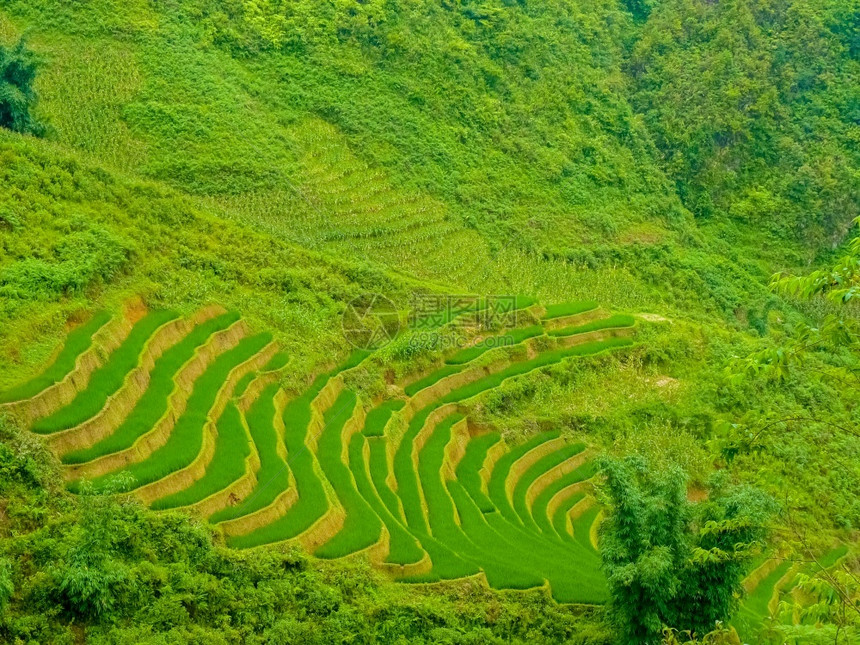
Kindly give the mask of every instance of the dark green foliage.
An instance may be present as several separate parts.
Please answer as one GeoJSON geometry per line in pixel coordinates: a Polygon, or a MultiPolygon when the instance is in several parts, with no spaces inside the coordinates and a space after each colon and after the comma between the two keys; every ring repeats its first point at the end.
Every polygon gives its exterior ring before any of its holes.
{"type": "Polygon", "coordinates": [[[766,535],[765,522],[773,510],[768,498],[748,488],[713,489],[709,501],[693,504],[686,498],[686,475],[678,468],[654,472],[643,458],[630,457],[620,460],[605,460],[602,465],[604,501],[608,508],[601,530],[600,547],[611,596],[611,611],[624,642],[631,645],[660,643],[665,626],[704,635],[714,629],[718,621],[726,621],[734,608],[741,581],[748,569],[750,561],[766,535]]]}
{"type": "MultiPolygon", "coordinates": [[[[32,375],[46,355],[45,331],[55,339],[71,311],[110,308],[137,294],[153,307],[184,311],[212,301],[240,309],[255,329],[270,329],[294,359],[283,378],[295,393],[346,354],[339,321],[346,302],[367,290],[405,302],[411,292],[529,293],[548,303],[594,299],[613,309],[655,314],[637,329],[637,345],[615,356],[558,362],[508,381],[486,380],[458,395],[482,394],[476,410],[517,446],[540,430],[559,428],[594,445],[650,454],[657,463],[683,461],[700,485],[716,464],[733,479],[801,499],[801,522],[824,530],[860,527],[857,439],[828,425],[857,428],[857,388],[841,388],[820,377],[823,369],[856,384],[856,353],[797,332],[801,322],[818,331],[828,303],[796,306],[789,294],[772,295],[766,281],[775,270],[805,271],[841,242],[858,205],[857,10],[852,0],[769,0],[698,2],[693,0],[388,2],[193,0],[179,2],[7,0],[0,12],[0,35],[27,28],[44,64],[36,84],[56,142],[0,132],[0,362],[3,389],[32,375]],[[780,351],[787,336],[812,340],[813,350],[775,382],[726,383],[720,368],[731,358],[764,347],[780,351]],[[744,429],[747,449],[719,450],[724,433],[744,429]],[[761,433],[747,427],[778,414],[800,419],[761,433]]],[[[199,526],[121,506],[110,511],[124,519],[103,549],[80,549],[80,514],[29,447],[18,443],[0,454],[0,556],[12,566],[11,610],[0,616],[0,642],[65,642],[94,642],[336,642],[347,634],[355,642],[609,642],[596,609],[584,619],[525,593],[515,606],[466,582],[450,595],[369,582],[366,571],[340,567],[327,579],[305,562],[293,568],[265,550],[225,556],[199,526]]],[[[243,547],[290,537],[314,520],[322,492],[300,433],[307,400],[286,415],[291,466],[301,493],[296,515],[268,534],[255,534],[243,547]]],[[[369,402],[393,395],[386,386],[442,362],[438,343],[390,345],[390,362],[362,381],[369,402]]],[[[487,524],[513,545],[525,542],[475,487],[484,444],[469,457],[469,487],[451,492],[465,516],[487,524]]],[[[728,501],[689,508],[696,547],[720,545],[721,534],[700,531],[729,513],[728,501]]],[[[384,445],[370,438],[372,483],[393,527],[397,495],[385,486],[384,445]]],[[[725,595],[690,604],[691,620],[705,622],[721,609],[725,595]]],[[[582,596],[583,582],[571,576],[563,598],[603,600],[604,592],[582,596]]],[[[535,519],[548,541],[556,541],[555,518],[535,519]]],[[[404,540],[393,559],[413,563],[416,547],[404,540]]],[[[687,543],[697,573],[728,564],[698,560],[687,543]]]]}
{"type": "Polygon", "coordinates": [[[4,611],[10,600],[14,592],[14,585],[12,579],[12,567],[6,560],[0,560],[0,612],[4,611]]]}
{"type": "Polygon", "coordinates": [[[44,126],[37,121],[31,113],[37,99],[36,93],[33,86],[37,70],[37,62],[35,56],[28,48],[23,38],[12,48],[0,45],[0,126],[20,133],[40,135],[44,133],[44,126]]]}
{"type": "Polygon", "coordinates": [[[726,216],[787,238],[823,239],[858,215],[860,188],[855,178],[860,158],[856,141],[858,58],[850,56],[851,41],[845,31],[850,23],[841,13],[840,2],[768,2],[671,0],[657,4],[635,45],[629,65],[635,88],[631,102],[644,118],[685,205],[695,214],[707,217],[726,216]]]}

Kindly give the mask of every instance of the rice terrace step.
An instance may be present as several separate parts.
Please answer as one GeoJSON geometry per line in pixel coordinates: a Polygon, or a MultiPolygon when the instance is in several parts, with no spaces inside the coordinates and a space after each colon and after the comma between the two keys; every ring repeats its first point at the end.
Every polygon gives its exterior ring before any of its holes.
{"type": "MultiPolygon", "coordinates": [[[[602,603],[608,597],[593,540],[599,510],[589,489],[594,454],[586,444],[568,441],[559,431],[543,432],[511,445],[496,431],[470,422],[470,403],[510,379],[525,378],[549,365],[632,346],[637,321],[631,316],[609,313],[594,303],[571,303],[544,307],[526,299],[528,324],[507,330],[504,346],[480,342],[501,333],[474,331],[466,346],[441,355],[437,366],[390,384],[387,399],[368,401],[348,386],[348,376],[374,353],[357,349],[342,365],[316,377],[305,391],[291,394],[280,385],[291,361],[264,330],[254,330],[239,315],[214,304],[185,317],[169,311],[142,311],[139,305],[117,313],[97,312],[73,329],[44,372],[0,395],[0,410],[19,417],[52,448],[61,461],[69,490],[77,493],[85,486],[130,493],[155,510],[178,509],[206,519],[221,531],[230,546],[241,549],[277,543],[298,543],[319,559],[364,558],[396,579],[418,584],[473,576],[500,590],[547,587],[560,603],[602,603]]],[[[450,318],[474,314],[481,306],[456,311],[450,318]]]]}

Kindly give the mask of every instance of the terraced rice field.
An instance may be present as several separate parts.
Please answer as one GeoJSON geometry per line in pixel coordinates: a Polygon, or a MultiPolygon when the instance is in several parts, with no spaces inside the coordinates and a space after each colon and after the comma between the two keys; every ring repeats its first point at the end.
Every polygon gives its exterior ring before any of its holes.
{"type": "Polygon", "coordinates": [[[522,378],[549,365],[631,345],[635,320],[603,311],[594,303],[572,303],[544,308],[524,300],[530,313],[519,328],[490,334],[505,339],[503,344],[484,343],[476,330],[472,345],[441,357],[435,369],[389,385],[387,399],[369,402],[347,387],[345,376],[371,354],[357,350],[343,365],[316,377],[304,392],[289,395],[279,383],[290,362],[265,333],[256,333],[235,313],[211,306],[189,317],[158,310],[139,316],[97,314],[73,330],[42,374],[2,395],[0,409],[21,417],[52,446],[62,461],[69,489],[79,491],[82,485],[128,491],[156,510],[180,509],[208,519],[234,548],[246,548],[291,541],[323,559],[362,557],[404,582],[425,583],[476,576],[499,589],[548,588],[560,602],[601,603],[607,593],[593,539],[600,512],[590,490],[593,450],[552,430],[509,445],[499,433],[470,423],[470,405],[508,379],[522,378]]]}
{"type": "Polygon", "coordinates": [[[806,560],[800,562],[781,558],[774,554],[762,559],[758,567],[753,570],[744,583],[746,595],[733,622],[740,636],[746,638],[754,636],[761,625],[774,618],[778,618],[785,624],[798,624],[803,622],[799,614],[784,608],[798,604],[802,606],[808,600],[798,586],[801,574],[813,577],[837,566],[848,552],[847,546],[839,544],[816,558],[817,562],[806,560]]]}

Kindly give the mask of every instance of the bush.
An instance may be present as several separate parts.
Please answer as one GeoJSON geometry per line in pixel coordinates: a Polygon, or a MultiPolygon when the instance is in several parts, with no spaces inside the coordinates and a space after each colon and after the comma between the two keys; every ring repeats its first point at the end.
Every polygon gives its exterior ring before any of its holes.
{"type": "Polygon", "coordinates": [[[9,563],[4,560],[0,560],[0,612],[4,611],[14,592],[14,585],[12,579],[12,569],[9,563]]]}
{"type": "Polygon", "coordinates": [[[8,48],[0,45],[0,126],[21,133],[33,134],[39,136],[44,135],[44,127],[32,116],[31,111],[36,102],[37,98],[33,85],[37,69],[37,63],[34,55],[26,46],[23,38],[14,47],[8,48]]]}

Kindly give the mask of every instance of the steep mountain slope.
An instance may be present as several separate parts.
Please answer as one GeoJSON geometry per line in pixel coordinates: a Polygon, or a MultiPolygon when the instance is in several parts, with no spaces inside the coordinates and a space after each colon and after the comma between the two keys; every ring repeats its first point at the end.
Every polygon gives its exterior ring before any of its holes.
{"type": "MultiPolygon", "coordinates": [[[[0,403],[37,397],[78,351],[121,366],[99,377],[93,399],[32,426],[65,462],[41,468],[38,481],[118,461],[160,417],[142,411],[127,423],[92,421],[115,392],[132,392],[123,379],[158,328],[200,320],[202,331],[135,371],[153,374],[147,402],[166,403],[174,377],[211,335],[240,327],[249,340],[215,370],[210,386],[229,385],[234,394],[200,398],[208,411],[223,404],[222,447],[204,476],[158,497],[163,508],[203,505],[236,547],[302,536],[319,505],[300,505],[287,516],[291,488],[323,502],[344,495],[357,527],[387,539],[402,565],[424,539],[454,574],[427,578],[461,578],[483,566],[499,587],[531,588],[548,579],[546,560],[523,569],[492,540],[551,535],[587,559],[588,594],[564,576],[550,584],[558,599],[601,600],[590,533],[599,512],[573,475],[542,497],[525,483],[577,458],[571,449],[587,444],[596,453],[638,453],[686,468],[699,494],[709,480],[753,483],[778,498],[797,500],[797,522],[817,529],[815,548],[825,554],[860,526],[860,446],[855,436],[827,431],[827,422],[855,427],[860,413],[856,396],[822,374],[857,370],[851,356],[821,350],[783,381],[729,379],[725,369],[737,358],[774,345],[832,312],[773,294],[767,283],[776,270],[809,268],[844,243],[860,203],[860,94],[856,2],[675,1],[645,2],[342,0],[92,0],[85,3],[11,0],[0,3],[0,41],[11,44],[23,33],[39,58],[37,117],[48,126],[45,138],[0,133],[0,403]],[[520,296],[529,303],[558,304],[559,319],[578,314],[563,303],[600,302],[600,320],[637,321],[636,346],[583,359],[558,360],[469,391],[469,409],[435,421],[432,433],[408,425],[422,390],[489,359],[478,349],[448,352],[464,335],[407,332],[345,375],[342,407],[369,412],[362,434],[350,422],[318,440],[342,459],[316,463],[317,440],[304,435],[324,376],[348,361],[353,348],[341,327],[350,302],[365,293],[384,294],[403,313],[415,307],[415,294],[520,296]],[[149,329],[100,353],[85,337],[119,312],[149,329]],[[268,350],[269,336],[290,357],[286,369],[256,365],[242,378],[272,372],[272,383],[228,380],[231,370],[268,350]],[[281,488],[236,506],[220,503],[252,490],[247,466],[256,460],[281,488]],[[501,459],[504,445],[515,476],[490,483],[477,476],[485,460],[501,459]],[[780,416],[793,420],[739,453],[736,438],[780,416]],[[415,434],[415,451],[389,454],[390,431],[415,434]],[[521,459],[553,432],[568,442],[560,450],[521,459]],[[454,462],[463,412],[474,436],[454,462]],[[307,456],[284,476],[285,449],[307,456]],[[97,443],[68,431],[102,429],[97,443]]],[[[63,529],[18,514],[3,528],[11,493],[0,493],[0,535],[63,533],[61,550],[12,576],[34,596],[15,596],[16,612],[34,598],[53,598],[34,573],[49,562],[59,581],[66,549],[78,549],[79,503],[63,493],[34,503],[40,518],[53,514],[63,529]]],[[[211,636],[211,614],[172,612],[163,630],[123,601],[125,627],[139,619],[147,626],[123,634],[141,640],[173,628],[211,636]]],[[[507,631],[483,604],[481,617],[420,630],[421,638],[445,639],[449,629],[529,640],[528,629],[507,631]]],[[[354,609],[356,586],[342,609],[379,637],[416,634],[384,622],[384,602],[354,609]]],[[[515,333],[533,361],[566,335],[539,317],[515,333]]],[[[322,615],[326,631],[345,618],[312,590],[313,599],[265,606],[322,615]]],[[[782,589],[763,567],[765,578],[743,616],[764,619],[764,606],[782,589]]],[[[609,641],[597,609],[569,621],[595,642],[609,641]]],[[[264,637],[244,610],[230,607],[238,627],[224,642],[264,637]]],[[[304,548],[332,557],[367,546],[341,538],[332,547],[308,541],[304,548]]],[[[24,463],[28,441],[9,429],[11,449],[0,458],[24,463]]],[[[117,546],[103,535],[118,560],[138,562],[149,548],[117,546]]],[[[60,623],[76,639],[66,613],[29,632],[36,641],[60,623]]],[[[469,582],[440,587],[458,603],[470,605],[469,582]]],[[[545,641],[575,638],[574,629],[540,626],[545,641]]],[[[183,437],[194,444],[205,418],[182,423],[183,437]]],[[[281,566],[248,554],[268,582],[281,566]]],[[[142,458],[137,470],[156,484],[163,473],[142,458]]],[[[515,614],[548,589],[517,595],[515,614]]],[[[140,526],[166,521],[125,509],[140,526]]],[[[298,626],[281,626],[277,637],[301,639],[298,626]]],[[[229,579],[205,548],[212,577],[229,579]]],[[[16,558],[30,547],[17,539],[8,542],[16,558]]],[[[0,611],[4,605],[4,562],[0,551],[0,611]]],[[[25,638],[29,615],[16,622],[15,635],[25,638]]],[[[433,587],[415,603],[434,603],[433,587]]],[[[344,590],[355,572],[344,564],[344,590]]],[[[102,625],[104,639],[124,637],[102,625]]]]}

